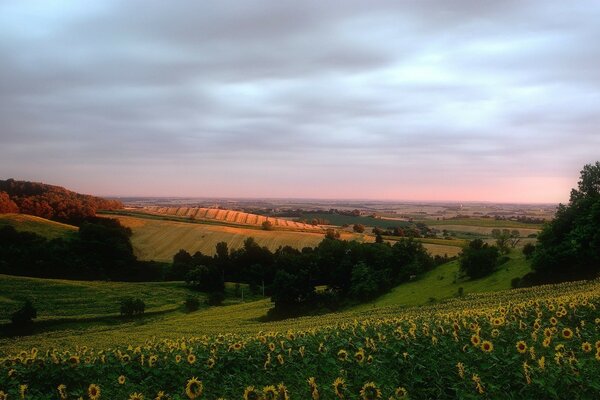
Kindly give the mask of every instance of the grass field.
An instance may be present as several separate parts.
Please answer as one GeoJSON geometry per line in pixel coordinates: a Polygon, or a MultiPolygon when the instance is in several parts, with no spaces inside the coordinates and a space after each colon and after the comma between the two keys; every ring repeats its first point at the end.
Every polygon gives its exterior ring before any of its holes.
{"type": "Polygon", "coordinates": [[[70,237],[77,232],[78,228],[74,226],[61,223],[30,215],[24,214],[0,214],[0,227],[8,225],[13,226],[18,231],[26,231],[38,234],[49,239],[60,238],[66,238],[70,237]]]}
{"type": "Polygon", "coordinates": [[[493,227],[485,226],[463,225],[436,225],[435,228],[439,230],[448,230],[449,232],[453,232],[473,234],[483,236],[491,236],[493,229],[508,229],[513,230],[515,229],[519,231],[521,237],[525,237],[531,234],[536,234],[540,232],[540,229],[523,228],[507,227],[493,227]]]}
{"type": "Polygon", "coordinates": [[[423,219],[414,222],[422,222],[429,226],[448,225],[474,226],[483,227],[517,229],[530,229],[539,230],[543,228],[543,224],[522,223],[521,222],[506,220],[498,220],[491,218],[466,218],[462,219],[443,219],[439,220],[429,219],[423,219]]]}
{"type": "MultiPolygon", "coordinates": [[[[15,306],[15,300],[30,297],[38,304],[41,318],[73,317],[79,315],[94,316],[115,315],[118,311],[118,300],[124,296],[138,296],[146,301],[150,311],[168,310],[173,311],[153,318],[145,323],[130,323],[118,325],[90,324],[83,326],[68,326],[61,330],[35,335],[18,341],[0,340],[0,353],[3,345],[13,349],[20,344],[39,346],[49,343],[56,345],[66,345],[70,343],[92,343],[96,346],[108,346],[110,342],[121,343],[134,336],[142,341],[158,334],[176,337],[184,335],[215,334],[222,332],[234,332],[251,333],[266,329],[286,330],[300,328],[315,317],[306,317],[278,322],[262,323],[258,321],[272,305],[269,299],[260,300],[238,304],[240,299],[232,299],[227,306],[210,308],[191,314],[182,312],[181,303],[189,292],[182,283],[118,283],[69,281],[14,277],[0,275],[0,289],[12,288],[7,299],[1,301],[8,306],[15,306]],[[83,302],[77,300],[87,296],[90,300],[83,302]]],[[[432,298],[441,301],[455,298],[459,287],[463,287],[466,295],[508,289],[512,278],[522,276],[530,270],[522,256],[516,253],[511,255],[511,260],[488,277],[472,281],[454,282],[458,268],[457,261],[442,265],[431,271],[417,281],[403,284],[371,303],[363,304],[341,313],[329,314],[334,319],[359,318],[381,308],[390,308],[397,311],[412,306],[428,305],[432,298]]],[[[228,287],[230,298],[232,288],[228,287]]]]}
{"type": "MultiPolygon", "coordinates": [[[[280,246],[291,246],[298,249],[305,247],[316,247],[324,238],[324,234],[320,233],[289,231],[269,231],[226,226],[210,225],[125,216],[111,215],[111,218],[116,218],[124,225],[129,227],[133,230],[132,242],[136,255],[144,260],[171,261],[173,256],[181,249],[193,253],[197,251],[210,255],[214,255],[216,243],[227,242],[230,249],[242,248],[245,239],[252,236],[259,245],[268,247],[272,252],[280,246]]],[[[348,233],[342,233],[342,238],[362,241],[369,238],[364,235],[348,233]]]]}
{"type": "Polygon", "coordinates": [[[305,213],[302,218],[309,220],[316,218],[327,220],[332,225],[341,226],[346,224],[349,225],[360,224],[371,227],[377,227],[385,229],[396,227],[404,227],[412,225],[409,222],[396,220],[380,219],[362,216],[356,216],[322,213],[305,213]]]}
{"type": "Polygon", "coordinates": [[[159,311],[179,307],[185,298],[190,292],[182,282],[133,283],[77,281],[20,277],[5,275],[0,275],[0,323],[9,321],[10,314],[18,308],[25,299],[30,299],[39,310],[38,319],[43,320],[63,318],[90,318],[119,314],[119,299],[129,296],[141,298],[145,302],[147,311],[159,311]]]}
{"type": "Polygon", "coordinates": [[[442,265],[427,273],[423,277],[416,281],[397,286],[389,293],[382,296],[372,303],[363,305],[358,308],[362,309],[393,305],[405,305],[410,306],[427,304],[429,302],[451,298],[457,295],[459,287],[463,287],[464,293],[474,293],[489,292],[510,289],[512,278],[521,277],[531,271],[530,266],[520,251],[513,251],[510,255],[510,260],[499,267],[495,273],[487,277],[475,280],[458,280],[459,265],[457,260],[442,265]]]}

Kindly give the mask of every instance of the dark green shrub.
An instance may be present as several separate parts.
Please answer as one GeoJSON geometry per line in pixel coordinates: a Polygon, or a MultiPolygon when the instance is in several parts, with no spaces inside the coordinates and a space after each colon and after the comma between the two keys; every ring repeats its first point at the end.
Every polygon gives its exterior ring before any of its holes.
{"type": "Polygon", "coordinates": [[[200,303],[198,297],[194,296],[188,296],[185,301],[185,307],[186,311],[191,312],[198,310],[199,308],[200,303]]]}
{"type": "Polygon", "coordinates": [[[23,306],[12,314],[11,320],[13,327],[20,329],[30,327],[33,323],[33,319],[37,318],[37,311],[32,304],[30,300],[26,300],[23,306]]]}
{"type": "Polygon", "coordinates": [[[221,305],[224,300],[225,296],[223,292],[210,292],[207,299],[207,304],[211,306],[217,306],[221,305]]]}
{"type": "Polygon", "coordinates": [[[130,317],[143,314],[145,310],[145,305],[144,301],[138,298],[134,299],[134,298],[129,297],[121,300],[120,307],[120,312],[121,316],[130,317]]]}

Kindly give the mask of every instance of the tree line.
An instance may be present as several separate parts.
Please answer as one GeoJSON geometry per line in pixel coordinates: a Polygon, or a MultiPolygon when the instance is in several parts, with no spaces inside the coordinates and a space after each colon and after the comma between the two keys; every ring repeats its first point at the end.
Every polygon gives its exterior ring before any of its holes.
{"type": "Polygon", "coordinates": [[[130,240],[131,230],[120,225],[119,220],[103,218],[91,217],[84,220],[74,238],[58,238],[50,240],[31,232],[20,232],[11,226],[0,227],[0,273],[23,276],[88,280],[141,281],[151,281],[162,280],[164,273],[164,267],[161,263],[139,261],[134,254],[130,240]]]}
{"type": "Polygon", "coordinates": [[[335,309],[349,302],[359,302],[373,299],[400,283],[408,281],[431,269],[436,265],[448,261],[443,257],[432,258],[420,243],[409,239],[401,240],[392,245],[388,243],[363,243],[339,240],[327,237],[316,247],[299,250],[288,246],[279,248],[273,252],[257,244],[253,238],[246,239],[242,248],[230,250],[225,242],[217,243],[215,256],[208,256],[199,252],[192,255],[181,249],[174,257],[168,279],[185,280],[199,290],[207,292],[223,291],[225,281],[247,283],[251,290],[270,296],[274,303],[270,316],[279,317],[302,314],[323,308],[335,309]]]}

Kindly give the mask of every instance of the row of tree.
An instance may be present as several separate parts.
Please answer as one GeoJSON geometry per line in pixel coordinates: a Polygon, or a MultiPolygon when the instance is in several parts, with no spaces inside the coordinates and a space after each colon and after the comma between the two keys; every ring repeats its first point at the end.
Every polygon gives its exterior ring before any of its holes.
{"type": "Polygon", "coordinates": [[[325,238],[317,247],[299,250],[286,246],[271,252],[268,248],[259,246],[252,238],[247,238],[242,248],[230,251],[224,242],[217,244],[215,255],[211,257],[198,252],[193,255],[181,249],[174,257],[169,279],[185,280],[199,290],[207,292],[223,291],[225,281],[248,283],[251,289],[271,296],[275,304],[273,313],[279,316],[299,314],[321,307],[335,308],[347,301],[364,301],[374,298],[399,283],[407,281],[432,268],[435,264],[447,261],[444,257],[432,258],[418,241],[402,240],[392,245],[388,243],[362,243],[325,238]]]}
{"type": "Polygon", "coordinates": [[[49,240],[34,233],[17,231],[11,226],[0,227],[0,273],[24,276],[92,280],[153,281],[162,279],[164,275],[164,265],[157,263],[140,261],[135,257],[130,240],[131,230],[120,225],[118,220],[102,218],[88,218],[80,227],[76,235],[71,238],[60,238],[49,240]]]}
{"type": "Polygon", "coordinates": [[[119,209],[124,207],[121,202],[73,192],[61,187],[39,183],[9,179],[0,181],[0,213],[23,213],[63,222],[79,225],[88,218],[95,216],[97,209],[119,209]]]}

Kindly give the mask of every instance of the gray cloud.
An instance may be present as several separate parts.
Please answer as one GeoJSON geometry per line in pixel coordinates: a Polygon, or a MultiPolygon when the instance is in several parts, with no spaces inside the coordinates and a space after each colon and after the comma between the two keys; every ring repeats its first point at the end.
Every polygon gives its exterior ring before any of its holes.
{"type": "Polygon", "coordinates": [[[0,4],[0,170],[5,177],[44,180],[102,194],[174,194],[203,195],[418,198],[431,193],[434,198],[458,199],[479,181],[498,188],[481,194],[481,200],[506,200],[504,182],[515,176],[528,182],[532,192],[520,192],[515,200],[546,201],[565,200],[581,166],[599,157],[600,47],[595,43],[600,35],[600,8],[593,2],[374,1],[299,2],[266,0],[255,2],[232,1],[167,3],[156,1],[99,2],[94,4],[11,1],[0,4]]]}

